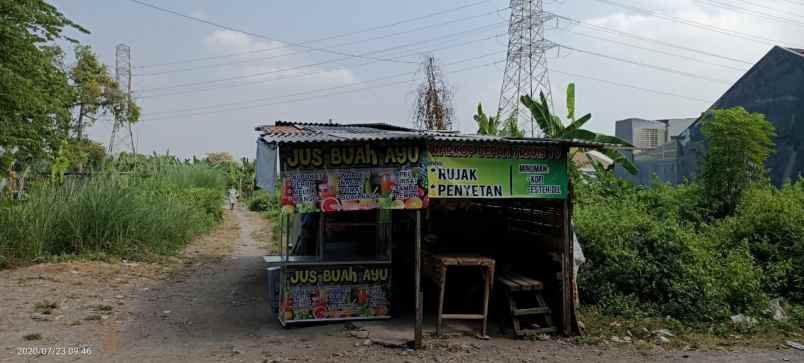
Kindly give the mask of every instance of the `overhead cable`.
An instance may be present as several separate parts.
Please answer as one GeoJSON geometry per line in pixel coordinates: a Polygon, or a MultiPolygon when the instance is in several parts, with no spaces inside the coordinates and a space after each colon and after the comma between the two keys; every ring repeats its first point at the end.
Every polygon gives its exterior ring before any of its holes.
{"type": "Polygon", "coordinates": [[[318,51],[324,53],[328,53],[347,57],[348,58],[356,58],[369,59],[386,62],[397,63],[415,64],[415,61],[404,61],[393,59],[389,59],[345,52],[337,50],[319,47],[310,46],[297,42],[291,42],[275,38],[267,35],[261,34],[227,25],[203,19],[190,15],[182,13],[165,8],[138,0],[128,0],[128,1],[166,13],[209,25],[219,28],[258,38],[284,43],[290,46],[318,51]]]}
{"type": "MultiPolygon", "coordinates": [[[[482,0],[427,14],[386,24],[349,32],[338,34],[316,39],[301,41],[300,44],[305,44],[321,42],[333,39],[341,38],[363,33],[389,28],[399,25],[449,13],[454,12],[488,3],[488,0],[482,0]]],[[[136,68],[145,68],[158,67],[188,63],[225,58],[236,57],[243,55],[269,51],[287,47],[283,46],[264,48],[241,52],[237,52],[215,56],[202,57],[180,60],[136,66],[136,68]]],[[[500,11],[510,8],[506,7],[495,11],[500,11]]]]}

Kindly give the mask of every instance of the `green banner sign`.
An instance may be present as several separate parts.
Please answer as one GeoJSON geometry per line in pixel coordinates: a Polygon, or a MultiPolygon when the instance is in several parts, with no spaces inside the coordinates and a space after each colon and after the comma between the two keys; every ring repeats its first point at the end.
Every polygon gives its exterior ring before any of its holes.
{"type": "Polygon", "coordinates": [[[430,198],[528,198],[561,199],[566,198],[568,185],[566,152],[558,146],[487,146],[444,144],[434,144],[427,147],[428,194],[430,198]]]}

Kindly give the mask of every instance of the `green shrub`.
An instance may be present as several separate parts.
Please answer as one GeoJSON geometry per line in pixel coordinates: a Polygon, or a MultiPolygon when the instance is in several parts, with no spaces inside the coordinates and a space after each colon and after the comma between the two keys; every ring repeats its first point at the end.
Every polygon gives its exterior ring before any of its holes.
{"type": "Polygon", "coordinates": [[[253,211],[263,212],[272,210],[278,208],[276,197],[263,190],[255,190],[248,202],[248,208],[253,211]]]}
{"type": "Polygon", "coordinates": [[[746,246],[724,250],[695,228],[700,214],[683,210],[685,199],[696,199],[695,187],[691,186],[676,188],[665,186],[635,188],[626,193],[615,191],[608,192],[611,197],[595,196],[587,199],[583,188],[574,216],[580,241],[588,261],[582,268],[579,278],[581,295],[585,302],[600,305],[606,313],[632,317],[669,315],[685,321],[711,321],[725,318],[734,313],[743,312],[754,312],[765,307],[766,297],[761,290],[761,274],[746,246]]]}
{"type": "Polygon", "coordinates": [[[711,227],[712,239],[719,239],[724,249],[732,248],[736,245],[745,245],[758,262],[763,271],[763,289],[774,295],[790,298],[804,303],[804,180],[793,184],[789,184],[778,190],[769,186],[755,186],[745,191],[734,215],[726,218],[711,227]]]}

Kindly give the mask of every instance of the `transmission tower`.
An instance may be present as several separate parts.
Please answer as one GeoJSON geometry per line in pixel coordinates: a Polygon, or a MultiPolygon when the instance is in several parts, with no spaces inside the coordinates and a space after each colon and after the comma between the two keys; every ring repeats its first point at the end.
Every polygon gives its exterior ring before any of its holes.
{"type": "MultiPolygon", "coordinates": [[[[108,147],[109,154],[124,152],[135,153],[135,141],[133,133],[132,124],[126,119],[128,103],[129,102],[125,102],[122,110],[115,115],[115,119],[110,141],[108,147]]],[[[116,53],[115,72],[116,80],[125,97],[132,98],[132,79],[131,48],[127,45],[119,43],[116,47],[116,53]]]]}
{"type": "Polygon", "coordinates": [[[506,65],[501,88],[498,109],[498,116],[503,121],[515,116],[519,124],[530,128],[530,137],[541,136],[528,109],[521,104],[520,97],[528,94],[537,99],[540,91],[544,93],[551,106],[552,100],[547,66],[546,51],[552,48],[556,45],[544,38],[544,24],[551,19],[552,15],[543,12],[543,0],[510,0],[511,14],[508,33],[509,39],[506,65]]]}

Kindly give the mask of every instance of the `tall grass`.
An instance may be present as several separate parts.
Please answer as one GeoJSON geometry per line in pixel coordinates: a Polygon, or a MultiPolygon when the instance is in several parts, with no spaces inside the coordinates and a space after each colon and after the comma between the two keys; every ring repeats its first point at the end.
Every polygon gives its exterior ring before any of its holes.
{"type": "Polygon", "coordinates": [[[19,262],[32,261],[45,256],[96,253],[110,254],[130,259],[141,259],[152,254],[173,254],[195,235],[206,231],[222,219],[223,193],[226,181],[224,174],[205,165],[185,164],[174,164],[167,166],[161,166],[157,172],[149,175],[104,173],[85,180],[70,180],[60,186],[48,183],[34,187],[23,202],[0,206],[0,264],[4,261],[19,262]]]}

